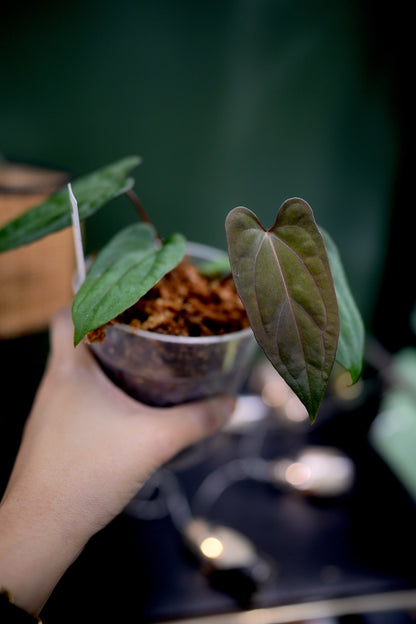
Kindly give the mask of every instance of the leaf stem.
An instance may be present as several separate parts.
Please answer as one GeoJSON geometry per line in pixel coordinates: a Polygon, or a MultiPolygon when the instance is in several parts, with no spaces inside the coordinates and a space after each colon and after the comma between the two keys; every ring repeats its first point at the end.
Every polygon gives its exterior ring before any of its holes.
{"type": "MultiPolygon", "coordinates": [[[[130,189],[125,192],[125,194],[132,203],[136,209],[137,213],[139,217],[143,222],[151,224],[154,228],[154,225],[147,213],[140,199],[132,189],[130,189]]],[[[162,241],[162,238],[155,228],[156,236],[157,236],[160,241],[162,241]]]]}

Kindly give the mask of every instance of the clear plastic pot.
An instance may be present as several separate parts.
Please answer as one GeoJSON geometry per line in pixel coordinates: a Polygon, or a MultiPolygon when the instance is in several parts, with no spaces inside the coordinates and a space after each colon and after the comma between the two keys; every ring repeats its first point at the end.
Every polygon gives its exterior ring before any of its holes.
{"type": "MultiPolygon", "coordinates": [[[[219,394],[236,394],[244,382],[256,344],[251,328],[215,337],[186,337],[169,335],[140,330],[130,326],[117,323],[106,328],[105,341],[92,343],[90,347],[103,368],[112,380],[130,395],[139,400],[151,405],[164,406],[177,404],[219,394]]],[[[216,249],[202,245],[190,243],[187,250],[194,264],[209,260],[216,260],[222,252],[216,249]]]]}

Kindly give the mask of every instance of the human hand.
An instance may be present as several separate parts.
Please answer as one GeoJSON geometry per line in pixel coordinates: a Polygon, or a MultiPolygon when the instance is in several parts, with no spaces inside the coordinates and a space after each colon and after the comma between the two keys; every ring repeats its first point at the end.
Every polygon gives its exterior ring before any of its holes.
{"type": "Polygon", "coordinates": [[[115,517],[130,500],[153,471],[185,447],[213,433],[232,414],[233,399],[218,398],[167,408],[148,407],[132,399],[111,383],[95,362],[85,345],[72,346],[73,329],[69,310],[58,313],[52,325],[50,359],[26,425],[20,449],[0,510],[0,583],[15,595],[17,603],[32,612],[40,609],[61,575],[78,554],[90,537],[115,517]],[[34,584],[32,572],[36,563],[39,582],[34,584]]]}

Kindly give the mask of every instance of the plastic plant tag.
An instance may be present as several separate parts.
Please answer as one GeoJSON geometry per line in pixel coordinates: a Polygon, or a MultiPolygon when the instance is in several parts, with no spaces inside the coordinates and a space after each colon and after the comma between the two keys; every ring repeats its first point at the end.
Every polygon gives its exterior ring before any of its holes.
{"type": "Polygon", "coordinates": [[[77,270],[76,271],[76,283],[75,290],[78,290],[85,279],[86,273],[82,239],[79,216],[77,201],[73,193],[70,182],[67,186],[70,199],[73,228],[73,236],[77,270]]]}

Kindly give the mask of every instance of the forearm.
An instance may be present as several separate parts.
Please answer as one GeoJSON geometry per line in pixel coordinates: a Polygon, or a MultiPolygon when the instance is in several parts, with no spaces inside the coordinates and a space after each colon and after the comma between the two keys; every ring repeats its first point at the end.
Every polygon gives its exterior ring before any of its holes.
{"type": "Polygon", "coordinates": [[[63,574],[76,558],[92,535],[105,526],[122,510],[152,472],[182,449],[213,433],[231,414],[235,404],[232,399],[217,398],[169,408],[159,409],[140,404],[114,386],[99,368],[84,345],[73,348],[73,330],[69,310],[57,316],[52,330],[52,350],[48,366],[26,425],[21,445],[0,510],[0,585],[13,594],[16,604],[30,613],[38,613],[63,574]]]}
{"type": "Polygon", "coordinates": [[[83,546],[82,540],[76,539],[72,531],[66,529],[67,525],[49,502],[31,499],[21,500],[19,496],[12,493],[0,506],[0,586],[12,594],[17,605],[32,614],[38,614],[64,572],[76,558],[83,546]]]}

